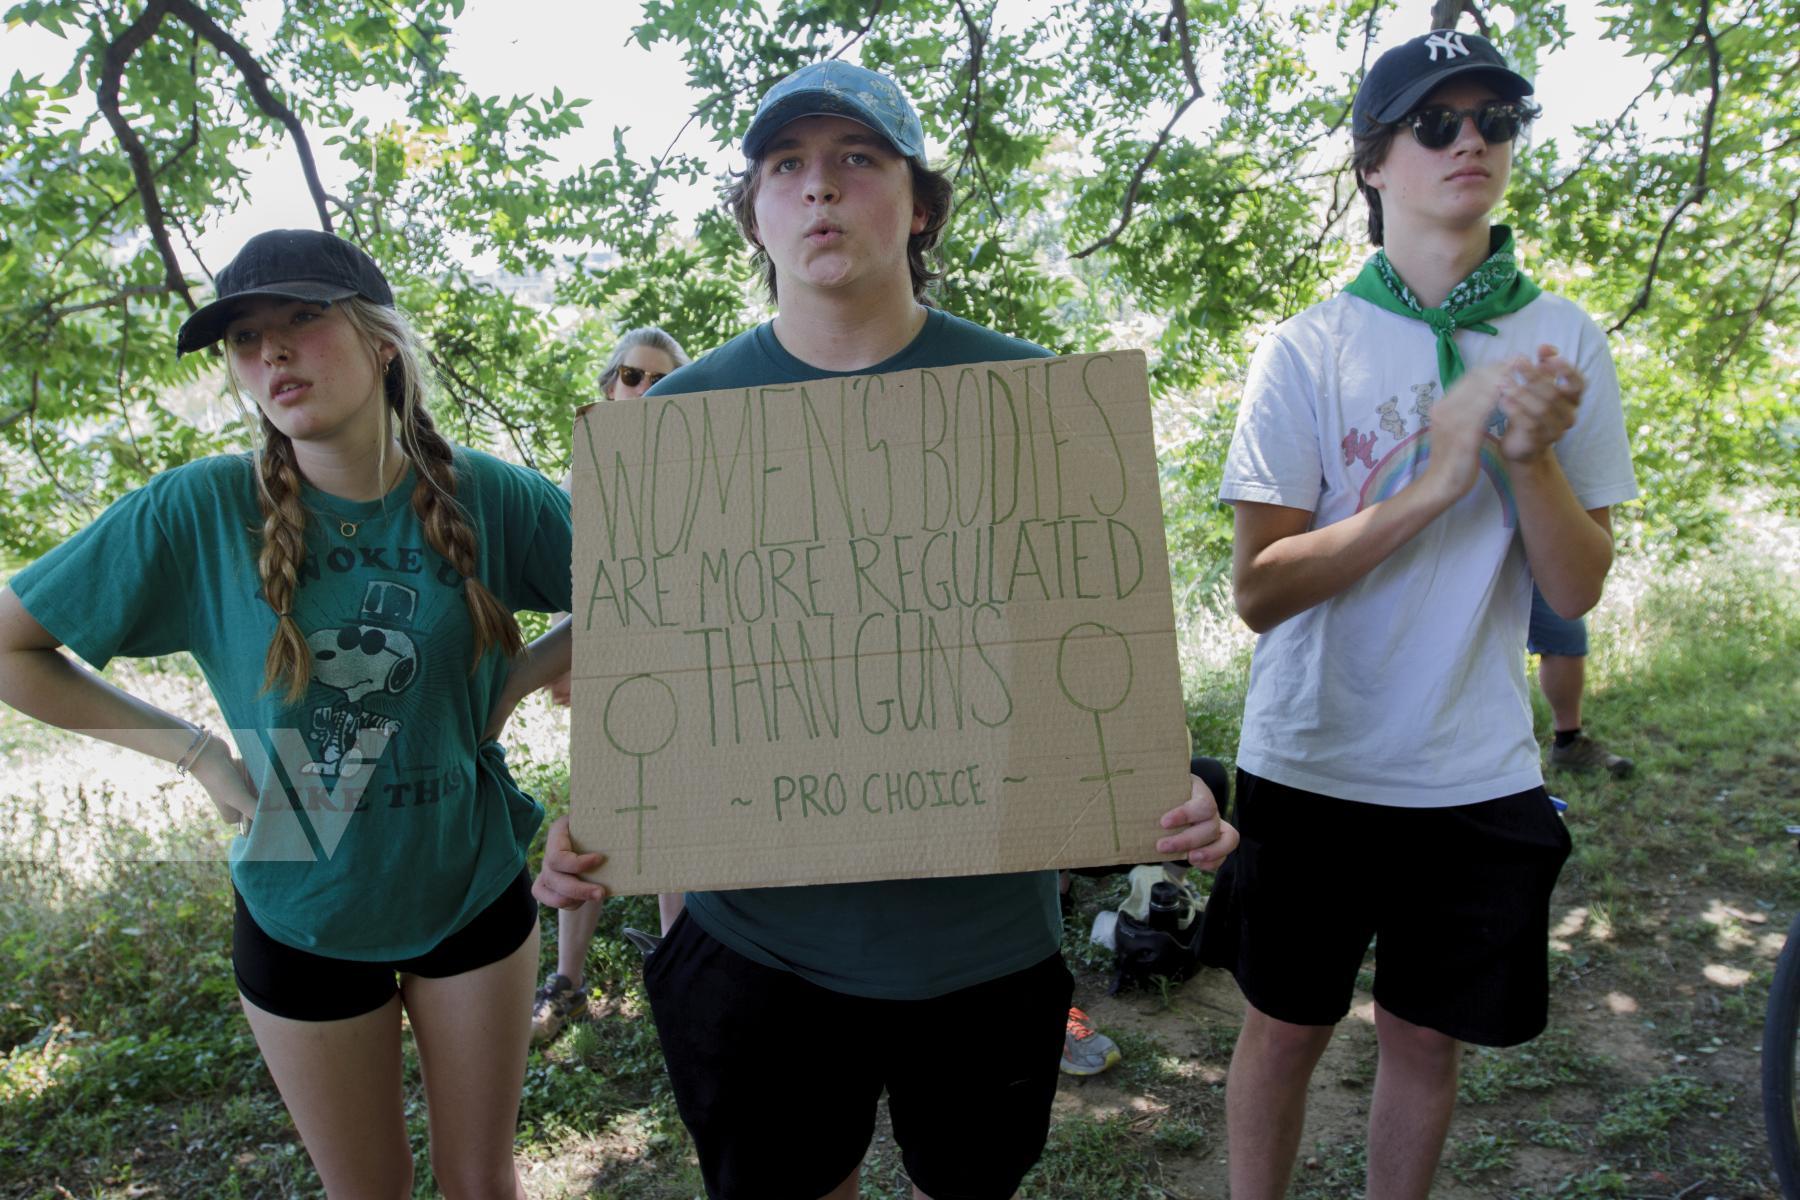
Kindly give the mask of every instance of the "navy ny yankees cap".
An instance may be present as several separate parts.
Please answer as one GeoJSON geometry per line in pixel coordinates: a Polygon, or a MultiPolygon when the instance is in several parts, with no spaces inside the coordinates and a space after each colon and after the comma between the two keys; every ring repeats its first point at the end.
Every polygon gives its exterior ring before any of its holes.
{"type": "Polygon", "coordinates": [[[1354,100],[1354,132],[1365,137],[1407,115],[1431,92],[1451,79],[1476,74],[1507,99],[1514,100],[1533,94],[1533,84],[1512,70],[1497,49],[1483,36],[1439,29],[1384,52],[1366,74],[1354,100]]]}

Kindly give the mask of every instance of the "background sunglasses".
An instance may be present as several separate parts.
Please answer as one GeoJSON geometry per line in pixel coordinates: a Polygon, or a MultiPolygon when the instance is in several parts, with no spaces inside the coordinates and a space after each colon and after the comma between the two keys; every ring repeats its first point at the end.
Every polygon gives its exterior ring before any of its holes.
{"type": "Polygon", "coordinates": [[[1429,106],[1418,109],[1402,118],[1399,123],[1410,128],[1416,140],[1424,147],[1434,150],[1446,148],[1458,138],[1464,118],[1473,118],[1479,135],[1490,145],[1511,142],[1522,129],[1525,119],[1518,105],[1511,102],[1487,102],[1476,108],[1459,110],[1443,106],[1429,106]]]}
{"type": "Polygon", "coordinates": [[[651,385],[666,377],[666,373],[660,372],[651,372],[647,373],[644,369],[632,366],[619,366],[618,375],[621,381],[628,387],[636,387],[644,380],[647,374],[651,385]]]}

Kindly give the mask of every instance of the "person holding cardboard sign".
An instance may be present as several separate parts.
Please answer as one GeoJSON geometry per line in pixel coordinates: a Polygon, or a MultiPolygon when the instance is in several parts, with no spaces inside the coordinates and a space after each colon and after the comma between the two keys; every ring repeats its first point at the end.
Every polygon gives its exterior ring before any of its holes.
{"type": "MultiPolygon", "coordinates": [[[[854,1197],[883,1087],[916,1196],[1011,1197],[1044,1146],[1073,983],[1058,951],[1061,929],[1054,870],[1026,873],[689,893],[686,912],[646,962],[646,983],[681,1114],[693,1134],[709,1193],[715,1197],[854,1197]]],[[[658,384],[653,396],[1048,355],[1039,347],[958,319],[926,304],[929,259],[949,216],[951,182],[926,166],[923,130],[911,104],[892,79],[836,60],[802,68],[765,93],[744,140],[748,166],[727,199],[757,257],[779,314],[658,384]]],[[[1197,780],[1183,803],[1163,816],[1158,852],[1215,868],[1236,842],[1197,780]]],[[[577,876],[600,865],[603,855],[573,853],[565,822],[551,829],[536,894],[558,908],[605,894],[577,876]]]]}
{"type": "Polygon", "coordinates": [[[1256,1200],[1284,1195],[1301,1134],[1309,1077],[1351,1000],[1367,945],[1378,944],[1374,994],[1380,1060],[1370,1112],[1367,1194],[1392,1200],[1427,1196],[1455,1100],[1459,1042],[1507,1046],[1534,1038],[1546,1025],[1548,902],[1570,840],[1544,788],[1522,666],[1533,581],[1562,616],[1578,616],[1597,601],[1612,559],[1609,508],[1636,495],[1615,374],[1603,334],[1578,307],[1538,290],[1517,268],[1510,231],[1489,221],[1508,180],[1514,139],[1536,111],[1526,82],[1483,37],[1440,30],[1387,51],[1369,71],[1354,101],[1354,166],[1378,250],[1346,292],[1276,327],[1253,358],[1220,495],[1235,506],[1234,589],[1239,612],[1258,633],[1238,759],[1242,848],[1222,872],[1204,920],[1202,960],[1235,971],[1248,1008],[1226,1085],[1232,1196],[1256,1200]]]}

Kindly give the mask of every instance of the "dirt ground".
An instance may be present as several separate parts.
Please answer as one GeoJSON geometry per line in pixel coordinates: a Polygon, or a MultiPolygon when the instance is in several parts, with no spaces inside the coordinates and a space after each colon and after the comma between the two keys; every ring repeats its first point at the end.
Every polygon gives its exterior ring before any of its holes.
{"type": "MultiPolygon", "coordinates": [[[[1759,1040],[1746,1031],[1746,1020],[1759,1025],[1763,991],[1742,992],[1749,979],[1769,972],[1785,931],[1749,898],[1739,906],[1714,900],[1700,908],[1701,925],[1712,915],[1719,937],[1682,939],[1675,931],[1693,898],[1678,893],[1654,899],[1647,912],[1661,931],[1616,964],[1583,949],[1579,934],[1592,931],[1588,910],[1566,907],[1558,914],[1551,1025],[1541,1040],[1517,1052],[1465,1051],[1464,1086],[1433,1195],[1441,1200],[1582,1196],[1739,1200],[1779,1200],[1767,1158],[1758,1091],[1759,1040]],[[1639,967],[1645,959],[1660,960],[1663,972],[1647,976],[1639,967]]],[[[1168,993],[1106,995],[1104,977],[1080,978],[1076,997],[1095,1024],[1141,1055],[1149,1042],[1158,1064],[1127,1063],[1102,1077],[1063,1080],[1056,1103],[1056,1118],[1117,1116],[1149,1127],[1179,1116],[1201,1131],[1197,1146],[1154,1153],[1153,1185],[1169,1200],[1227,1196],[1223,1091],[1225,1070],[1244,1004],[1234,982],[1224,971],[1208,970],[1168,993]]],[[[1362,1192],[1361,1148],[1377,1057],[1368,972],[1353,1007],[1313,1077],[1293,1196],[1345,1197],[1362,1192]]]]}

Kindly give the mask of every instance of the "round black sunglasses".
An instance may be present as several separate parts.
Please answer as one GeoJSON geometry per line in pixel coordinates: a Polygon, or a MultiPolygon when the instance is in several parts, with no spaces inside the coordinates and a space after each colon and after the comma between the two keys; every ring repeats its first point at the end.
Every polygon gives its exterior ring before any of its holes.
{"type": "Polygon", "coordinates": [[[618,376],[627,387],[636,387],[647,377],[652,385],[665,378],[667,373],[661,372],[646,372],[643,368],[625,365],[618,368],[618,376]]]}
{"type": "Polygon", "coordinates": [[[1409,127],[1418,143],[1431,150],[1445,149],[1456,141],[1465,118],[1473,118],[1478,133],[1489,144],[1507,143],[1517,137],[1528,118],[1517,103],[1494,101],[1469,109],[1456,109],[1439,105],[1422,107],[1401,118],[1397,124],[1409,127]]]}

